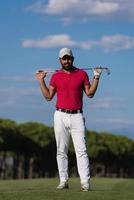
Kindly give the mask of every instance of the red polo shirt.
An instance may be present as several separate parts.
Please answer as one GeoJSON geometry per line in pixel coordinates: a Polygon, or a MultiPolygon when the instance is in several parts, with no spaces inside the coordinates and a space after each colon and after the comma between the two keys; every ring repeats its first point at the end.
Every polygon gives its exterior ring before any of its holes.
{"type": "Polygon", "coordinates": [[[89,85],[90,83],[88,76],[86,72],[80,69],[76,69],[75,71],[68,73],[64,72],[62,69],[57,72],[53,74],[50,80],[50,85],[56,88],[57,98],[56,107],[63,109],[72,109],[70,110],[82,109],[83,103],[83,93],[84,87],[85,85],[89,85]]]}

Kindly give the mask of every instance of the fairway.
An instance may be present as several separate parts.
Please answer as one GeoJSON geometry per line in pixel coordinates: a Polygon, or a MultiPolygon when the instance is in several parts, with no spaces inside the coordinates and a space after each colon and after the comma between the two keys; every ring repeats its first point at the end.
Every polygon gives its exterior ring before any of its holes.
{"type": "Polygon", "coordinates": [[[92,178],[91,182],[92,186],[92,191],[86,192],[84,192],[80,191],[80,186],[79,179],[77,178],[72,178],[69,180],[69,184],[70,188],[69,189],[60,191],[55,189],[58,183],[58,179],[54,178],[56,179],[44,179],[22,180],[6,180],[0,181],[0,200],[61,200],[59,199],[68,200],[121,200],[133,200],[134,198],[134,180],[132,179],[127,179],[105,178],[92,178]]]}

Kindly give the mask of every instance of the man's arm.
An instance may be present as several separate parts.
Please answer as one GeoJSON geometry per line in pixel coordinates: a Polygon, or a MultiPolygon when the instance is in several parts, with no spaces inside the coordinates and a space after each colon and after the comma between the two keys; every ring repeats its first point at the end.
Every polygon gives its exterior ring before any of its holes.
{"type": "Polygon", "coordinates": [[[54,87],[50,86],[49,85],[49,89],[47,86],[44,79],[45,79],[45,78],[47,74],[47,72],[39,71],[41,72],[37,72],[36,75],[36,77],[39,82],[40,88],[43,95],[46,99],[48,101],[52,100],[52,99],[55,94],[55,92],[56,92],[54,87]]]}
{"type": "Polygon", "coordinates": [[[93,80],[91,85],[85,85],[85,86],[84,90],[87,96],[91,98],[93,98],[93,97],[95,94],[98,87],[99,80],[102,70],[103,69],[97,69],[97,68],[93,70],[94,76],[93,80]]]}
{"type": "Polygon", "coordinates": [[[100,79],[96,79],[94,77],[91,85],[85,85],[85,86],[84,90],[87,96],[91,98],[93,98],[93,96],[94,96],[98,86],[99,80],[100,79]]]}

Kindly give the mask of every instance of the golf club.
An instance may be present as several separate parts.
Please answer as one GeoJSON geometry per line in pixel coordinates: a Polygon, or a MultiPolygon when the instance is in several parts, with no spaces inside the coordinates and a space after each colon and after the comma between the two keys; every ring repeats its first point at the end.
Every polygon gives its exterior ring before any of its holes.
{"type": "MultiPolygon", "coordinates": [[[[98,66],[100,67],[93,67],[83,68],[79,68],[83,70],[88,70],[101,69],[106,71],[107,75],[111,75],[109,74],[111,73],[109,68],[108,67],[104,67],[98,66]]],[[[54,73],[59,71],[60,70],[55,70],[50,68],[49,70],[48,68],[46,69],[37,70],[36,73],[41,72],[54,73]]]]}

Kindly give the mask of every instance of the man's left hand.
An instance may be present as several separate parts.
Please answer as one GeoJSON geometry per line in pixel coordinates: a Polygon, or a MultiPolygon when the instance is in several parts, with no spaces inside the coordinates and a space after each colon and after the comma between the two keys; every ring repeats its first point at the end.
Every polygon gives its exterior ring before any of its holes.
{"type": "Polygon", "coordinates": [[[98,67],[95,67],[93,70],[94,77],[96,78],[100,78],[101,72],[102,74],[102,69],[98,67]]]}

